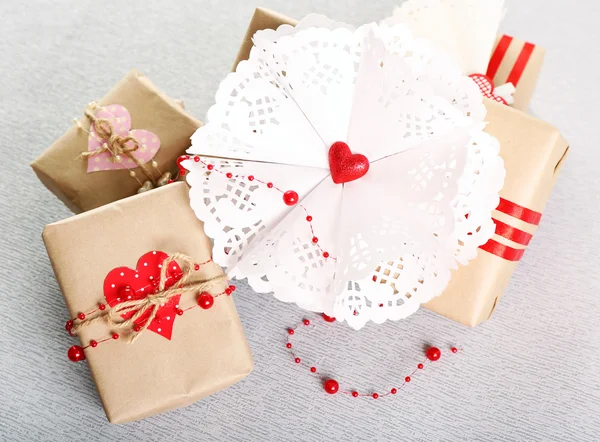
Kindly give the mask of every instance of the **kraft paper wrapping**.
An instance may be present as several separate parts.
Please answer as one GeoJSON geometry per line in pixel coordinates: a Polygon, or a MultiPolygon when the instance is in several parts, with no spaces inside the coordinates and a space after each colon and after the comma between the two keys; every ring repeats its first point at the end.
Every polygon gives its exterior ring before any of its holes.
{"type": "MultiPolygon", "coordinates": [[[[507,173],[504,187],[499,196],[535,211],[542,212],[552,190],[562,163],[568,151],[568,145],[555,127],[516,109],[485,99],[488,112],[486,119],[489,123],[485,130],[500,140],[501,148],[500,154],[504,161],[507,173]]],[[[490,317],[518,262],[508,261],[486,251],[478,250],[478,256],[467,265],[454,272],[451,282],[442,295],[424,305],[428,309],[465,325],[473,327],[490,317]]],[[[298,21],[259,7],[255,12],[235,62],[234,69],[241,60],[247,59],[252,46],[252,37],[257,30],[274,29],[283,24],[295,25],[298,21]]],[[[517,108],[526,108],[539,73],[544,53],[542,48],[536,47],[518,85],[515,104],[517,108]]],[[[508,68],[520,53],[523,42],[514,39],[495,77],[496,81],[509,75],[508,68]]],[[[530,233],[536,231],[534,227],[495,210],[494,218],[530,233]]],[[[518,249],[525,247],[494,235],[494,239],[518,249]]]]}
{"type": "MultiPolygon", "coordinates": [[[[134,343],[128,344],[123,337],[84,350],[109,422],[123,423],[187,405],[236,383],[249,374],[253,367],[252,357],[231,296],[219,296],[211,309],[193,308],[175,319],[171,341],[147,329],[134,343]]],[[[146,251],[159,250],[168,253],[183,253],[201,262],[211,258],[212,244],[203,232],[203,226],[189,206],[188,187],[184,182],[177,182],[146,193],[122,200],[48,226],[44,229],[43,238],[59,285],[71,316],[92,310],[101,302],[106,303],[103,293],[103,281],[110,270],[123,266],[135,269],[138,260],[146,251]]],[[[111,329],[103,322],[81,329],[81,346],[87,345],[91,339],[99,340],[110,335],[111,329]]],[[[196,273],[199,280],[221,275],[223,269],[211,262],[196,273]]],[[[189,293],[182,296],[180,303],[182,309],[194,305],[197,294],[189,293]]],[[[75,338],[65,337],[65,349],[77,343],[75,338]]],[[[227,285],[223,284],[210,292],[221,293],[227,285]]]]}
{"type": "MultiPolygon", "coordinates": [[[[83,212],[135,194],[140,186],[136,179],[129,176],[129,169],[125,169],[87,173],[88,160],[79,157],[81,153],[88,150],[88,133],[72,124],[68,131],[30,165],[42,183],[75,213],[83,212]]],[[[181,105],[164,94],[147,78],[137,71],[132,70],[104,97],[99,101],[99,105],[120,104],[126,107],[131,115],[132,129],[143,129],[156,133],[162,145],[154,158],[161,172],[176,172],[176,159],[190,146],[190,137],[202,123],[186,112],[181,105]]],[[[148,179],[139,168],[134,168],[136,174],[142,183],[148,179]]],[[[84,129],[89,130],[90,123],[86,117],[82,115],[81,122],[84,129]]],[[[161,176],[148,162],[146,166],[156,174],[155,180],[161,176]]]]}
{"type": "MultiPolygon", "coordinates": [[[[515,84],[516,90],[513,96],[515,100],[513,107],[520,110],[527,110],[533,94],[539,76],[545,53],[545,49],[539,46],[535,46],[528,61],[525,69],[520,77],[518,84],[515,84]]],[[[280,25],[285,24],[295,25],[299,22],[294,19],[270,10],[263,8],[257,8],[254,14],[236,59],[233,69],[234,71],[239,62],[248,58],[252,45],[252,37],[258,30],[269,29],[277,29],[280,25]]],[[[521,54],[525,41],[514,38],[505,54],[501,64],[493,79],[495,85],[499,86],[507,82],[513,67],[515,63],[521,54]]],[[[502,36],[497,36],[499,41],[502,36]]]]}

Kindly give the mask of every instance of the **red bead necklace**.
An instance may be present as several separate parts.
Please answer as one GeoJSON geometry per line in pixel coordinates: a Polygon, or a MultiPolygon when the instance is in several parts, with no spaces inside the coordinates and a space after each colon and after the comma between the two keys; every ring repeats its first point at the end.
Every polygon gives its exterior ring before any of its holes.
{"type": "MultiPolygon", "coordinates": [[[[440,349],[436,347],[430,347],[425,352],[425,358],[423,362],[418,364],[416,369],[406,376],[398,387],[393,387],[384,393],[371,392],[369,393],[361,393],[354,389],[344,389],[340,387],[340,383],[335,379],[323,377],[314,365],[304,363],[295,351],[291,339],[296,334],[296,330],[304,328],[311,325],[310,319],[303,319],[303,321],[295,327],[287,330],[286,348],[290,351],[292,358],[295,363],[308,368],[310,372],[322,378],[322,385],[326,393],[331,394],[340,393],[354,397],[366,397],[374,399],[396,394],[406,385],[412,381],[412,377],[419,371],[424,369],[427,361],[433,362],[439,360],[442,354],[440,349]]],[[[322,319],[327,323],[332,323],[337,319],[323,314],[313,319],[311,321],[322,319]]],[[[450,353],[458,353],[458,348],[453,346],[450,353]]]]}

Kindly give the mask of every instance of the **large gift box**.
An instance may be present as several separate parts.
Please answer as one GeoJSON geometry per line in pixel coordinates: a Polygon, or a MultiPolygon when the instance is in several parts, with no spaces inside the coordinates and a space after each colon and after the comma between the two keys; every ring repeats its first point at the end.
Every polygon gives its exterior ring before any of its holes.
{"type": "MultiPolygon", "coordinates": [[[[133,164],[133,159],[122,153],[118,156],[114,149],[119,147],[119,139],[112,138],[106,133],[95,133],[88,117],[82,118],[30,165],[44,185],[77,214],[135,194],[143,186],[147,187],[166,183],[170,177],[166,173],[174,173],[176,169],[176,160],[190,145],[189,138],[201,123],[185,111],[181,105],[162,92],[146,77],[136,70],[132,70],[107,94],[96,104],[103,113],[95,115],[107,117],[111,125],[104,128],[123,137],[130,135],[137,140],[139,147],[131,154],[141,159],[141,165],[133,164]],[[104,144],[111,148],[114,154],[107,152],[86,157],[87,152],[100,148],[104,144]]],[[[126,146],[133,147],[132,141],[122,139],[126,146]]]]}
{"type": "MultiPolygon", "coordinates": [[[[197,303],[198,293],[188,292],[157,310],[157,317],[131,344],[127,339],[128,330],[117,330],[101,320],[80,329],[79,336],[108,419],[114,423],[122,423],[187,405],[240,381],[253,369],[251,354],[231,296],[214,296],[214,304],[200,308],[197,303]]],[[[160,278],[160,271],[155,267],[156,251],[183,254],[202,264],[197,266],[194,278],[202,281],[223,275],[222,269],[211,261],[211,242],[203,233],[202,224],[190,209],[187,184],[178,181],[153,191],[122,200],[50,225],[44,229],[43,238],[59,285],[72,318],[70,326],[80,324],[79,314],[85,312],[91,319],[115,306],[115,300],[110,298],[116,289],[107,275],[128,279],[126,288],[133,287],[134,298],[148,296],[140,292],[152,293],[151,282],[160,278]],[[138,282],[144,278],[149,278],[147,287],[138,282]]],[[[213,295],[230,291],[224,278],[208,291],[213,295]]]]}
{"type": "MultiPolygon", "coordinates": [[[[568,145],[556,128],[515,108],[527,109],[538,75],[544,52],[542,48],[505,36],[499,36],[487,73],[500,84],[508,80],[515,81],[517,71],[519,72],[515,96],[515,106],[511,107],[485,98],[488,125],[485,130],[499,140],[501,146],[500,154],[506,166],[506,176],[504,186],[500,193],[500,203],[494,214],[495,236],[478,250],[477,258],[454,272],[450,283],[442,295],[425,304],[428,309],[468,326],[474,326],[488,319],[492,313],[526,247],[540,222],[542,212],[552,190],[562,163],[568,150],[568,145]]],[[[296,25],[296,20],[265,9],[257,9],[253,17],[239,52],[234,67],[241,61],[247,59],[252,46],[252,37],[258,30],[275,29],[282,25],[296,25]]]]}

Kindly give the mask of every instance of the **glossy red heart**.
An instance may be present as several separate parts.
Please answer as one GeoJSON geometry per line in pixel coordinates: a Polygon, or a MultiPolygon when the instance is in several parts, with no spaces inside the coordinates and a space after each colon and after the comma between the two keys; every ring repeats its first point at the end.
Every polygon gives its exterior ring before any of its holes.
{"type": "Polygon", "coordinates": [[[499,96],[494,94],[495,87],[492,80],[486,75],[480,74],[472,74],[468,76],[478,85],[483,96],[489,98],[498,102],[505,105],[508,105],[507,101],[503,98],[499,96]]]}
{"type": "Polygon", "coordinates": [[[329,148],[329,164],[332,178],[334,183],[338,184],[350,182],[362,177],[369,171],[369,162],[366,156],[359,154],[353,154],[347,144],[343,142],[336,142],[329,148]]]}
{"type": "MultiPolygon", "coordinates": [[[[104,295],[107,303],[112,307],[124,301],[142,299],[157,291],[162,265],[168,255],[160,251],[152,251],[145,254],[139,259],[135,270],[125,267],[116,268],[110,271],[104,280],[104,295]]],[[[172,335],[173,325],[177,315],[181,294],[173,297],[166,303],[158,308],[156,316],[149,325],[148,329],[170,340],[172,335]]],[[[176,262],[172,262],[167,272],[167,278],[165,283],[166,289],[182,278],[183,273],[176,262]]],[[[134,322],[142,327],[150,314],[150,309],[138,319],[134,322]]],[[[136,311],[132,311],[122,315],[124,319],[130,318],[136,311]]]]}

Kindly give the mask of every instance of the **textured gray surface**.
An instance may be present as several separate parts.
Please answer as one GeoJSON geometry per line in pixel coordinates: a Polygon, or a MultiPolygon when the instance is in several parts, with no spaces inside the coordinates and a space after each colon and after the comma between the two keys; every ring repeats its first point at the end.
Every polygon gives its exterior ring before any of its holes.
{"type": "MultiPolygon", "coordinates": [[[[401,395],[390,400],[369,401],[323,395],[314,378],[291,363],[283,347],[283,329],[304,316],[296,308],[253,293],[242,283],[236,300],[256,362],[255,371],[242,383],[185,409],[122,426],[107,424],[86,364],[70,364],[64,351],[72,342],[62,329],[67,314],[39,235],[44,225],[70,215],[37,181],[27,164],[66,129],[85,103],[101,96],[133,66],[137,67],[173,97],[184,97],[188,109],[202,118],[219,83],[232,64],[255,4],[246,0],[167,1],[4,1],[0,2],[0,135],[1,153],[0,242],[2,274],[0,310],[0,440],[186,440],[553,440],[599,441],[600,387],[599,277],[600,255],[600,195],[598,111],[600,66],[597,59],[599,6],[598,1],[508,0],[509,14],[503,26],[504,31],[547,47],[549,53],[532,107],[533,113],[559,126],[573,146],[541,225],[491,321],[471,331],[424,310],[404,322],[368,327],[357,333],[336,325],[332,331],[316,330],[308,353],[358,387],[386,385],[382,380],[404,376],[420,358],[420,349],[427,341],[445,347],[456,342],[466,349],[421,372],[401,395]]],[[[265,0],[263,5],[296,17],[315,11],[355,24],[380,19],[391,11],[395,1],[331,0],[324,2],[265,0]]]]}

